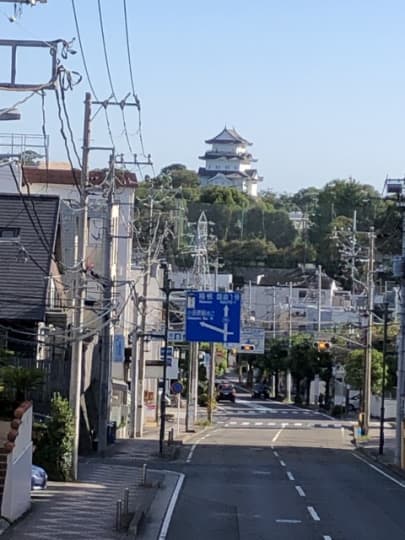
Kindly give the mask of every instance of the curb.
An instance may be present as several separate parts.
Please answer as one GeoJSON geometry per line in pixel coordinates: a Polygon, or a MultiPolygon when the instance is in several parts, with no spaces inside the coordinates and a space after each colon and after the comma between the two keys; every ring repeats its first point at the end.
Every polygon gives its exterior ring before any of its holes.
{"type": "MultiPolygon", "coordinates": [[[[164,479],[160,487],[156,492],[146,515],[139,530],[139,534],[136,538],[140,540],[164,540],[167,536],[168,531],[177,500],[185,477],[183,473],[167,470],[151,470],[151,472],[158,472],[164,474],[164,479]]],[[[130,537],[135,539],[135,536],[130,537]]]]}

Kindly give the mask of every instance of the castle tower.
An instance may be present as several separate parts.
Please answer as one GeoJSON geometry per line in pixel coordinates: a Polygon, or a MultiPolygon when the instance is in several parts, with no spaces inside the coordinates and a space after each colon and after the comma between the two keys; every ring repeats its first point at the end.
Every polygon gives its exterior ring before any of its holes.
{"type": "Polygon", "coordinates": [[[205,161],[205,167],[201,167],[198,172],[201,186],[204,187],[214,185],[226,187],[234,187],[240,191],[245,193],[256,198],[258,189],[258,183],[264,179],[258,175],[257,169],[251,167],[257,161],[249,151],[249,147],[253,144],[239,135],[236,130],[225,127],[218,135],[211,139],[204,141],[212,147],[203,155],[198,158],[205,161]]]}

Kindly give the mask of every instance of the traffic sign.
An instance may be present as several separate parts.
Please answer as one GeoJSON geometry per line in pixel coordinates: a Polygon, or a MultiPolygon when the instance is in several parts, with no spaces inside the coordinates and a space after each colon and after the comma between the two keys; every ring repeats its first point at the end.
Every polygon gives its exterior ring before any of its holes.
{"type": "Polygon", "coordinates": [[[201,291],[189,291],[187,294],[186,317],[186,337],[187,341],[196,342],[216,342],[220,343],[239,342],[240,334],[240,324],[241,304],[240,293],[232,293],[201,291]]]}
{"type": "Polygon", "coordinates": [[[169,330],[168,335],[168,341],[171,342],[182,342],[186,341],[186,338],[184,330],[177,331],[173,330],[169,330]]]}
{"type": "Polygon", "coordinates": [[[160,359],[163,361],[167,360],[167,366],[171,366],[173,359],[173,347],[171,346],[167,346],[169,347],[161,347],[160,350],[160,359]],[[167,353],[166,351],[167,349],[167,353]]]}
{"type": "Polygon", "coordinates": [[[240,339],[238,343],[228,343],[228,347],[235,348],[239,352],[246,354],[264,354],[265,338],[265,330],[261,328],[247,327],[241,329],[240,335],[240,339]]]}
{"type": "Polygon", "coordinates": [[[176,381],[171,385],[171,389],[174,394],[180,394],[183,390],[183,386],[180,382],[176,381]]]}

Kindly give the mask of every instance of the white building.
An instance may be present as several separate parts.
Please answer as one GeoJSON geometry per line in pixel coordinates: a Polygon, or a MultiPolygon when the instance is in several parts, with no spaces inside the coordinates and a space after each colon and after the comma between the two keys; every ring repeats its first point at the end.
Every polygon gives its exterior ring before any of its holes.
{"type": "Polygon", "coordinates": [[[235,129],[225,128],[218,135],[211,139],[204,141],[211,145],[211,149],[198,159],[205,160],[205,167],[200,168],[198,173],[201,185],[203,187],[214,185],[226,187],[234,187],[238,190],[251,196],[256,197],[258,192],[258,183],[264,179],[258,175],[257,169],[252,168],[252,163],[256,162],[248,148],[252,144],[237,133],[235,129]]]}

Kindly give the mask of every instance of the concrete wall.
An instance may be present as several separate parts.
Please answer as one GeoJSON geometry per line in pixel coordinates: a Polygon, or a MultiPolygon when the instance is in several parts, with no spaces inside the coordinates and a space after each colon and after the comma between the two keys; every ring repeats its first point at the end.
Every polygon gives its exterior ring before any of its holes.
{"type": "MultiPolygon", "coordinates": [[[[384,416],[386,420],[391,420],[396,418],[396,400],[390,399],[385,399],[384,408],[385,406],[385,411],[384,416]]],[[[372,395],[371,400],[371,416],[376,418],[380,418],[381,410],[381,397],[372,395]]]]}
{"type": "Polygon", "coordinates": [[[21,418],[21,423],[18,428],[18,434],[14,442],[14,446],[8,455],[7,462],[7,469],[1,509],[1,516],[12,522],[16,520],[29,510],[31,503],[32,448],[32,406],[26,409],[21,418]]]}

